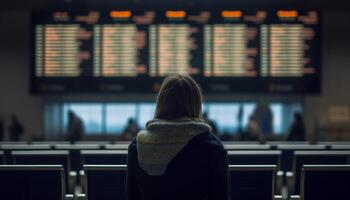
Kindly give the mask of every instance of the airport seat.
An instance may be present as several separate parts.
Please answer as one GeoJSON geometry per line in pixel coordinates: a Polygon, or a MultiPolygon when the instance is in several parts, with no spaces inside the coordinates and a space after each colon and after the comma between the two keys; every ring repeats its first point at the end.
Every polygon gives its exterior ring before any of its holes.
{"type": "Polygon", "coordinates": [[[29,142],[25,141],[1,141],[0,143],[0,147],[2,145],[10,145],[23,144],[21,145],[29,144],[29,142]]]}
{"type": "Polygon", "coordinates": [[[350,165],[304,165],[302,172],[302,179],[301,196],[300,194],[301,199],[306,200],[345,200],[350,199],[349,188],[350,190],[350,165]]]}
{"type": "Polygon", "coordinates": [[[230,150],[228,152],[229,164],[232,165],[276,165],[278,169],[280,163],[281,155],[281,151],[275,150],[263,150],[259,151],[255,150],[238,150],[234,151],[230,150]]]}
{"type": "Polygon", "coordinates": [[[65,150],[45,150],[41,151],[37,150],[39,151],[12,151],[11,153],[13,161],[13,164],[18,165],[62,165],[64,168],[66,180],[66,189],[71,193],[73,192],[76,181],[75,182],[76,177],[75,173],[71,173],[71,167],[70,160],[69,151],[65,150]]]}
{"type": "Polygon", "coordinates": [[[335,145],[331,145],[330,149],[333,150],[350,150],[350,144],[339,144],[335,145]]]}
{"type": "Polygon", "coordinates": [[[78,145],[95,144],[100,145],[103,146],[101,145],[111,144],[111,142],[109,141],[77,141],[73,143],[78,145]]]}
{"type": "Polygon", "coordinates": [[[101,149],[101,145],[99,144],[56,144],[55,146],[54,144],[54,149],[59,150],[96,150],[101,149]]]}
{"type": "Polygon", "coordinates": [[[327,146],[338,145],[350,145],[350,141],[322,141],[318,142],[318,144],[329,145],[327,146]]]}
{"type": "Polygon", "coordinates": [[[81,158],[80,151],[83,150],[97,150],[101,149],[101,145],[97,144],[58,144],[54,146],[54,149],[59,150],[68,150],[70,154],[71,163],[72,171],[79,172],[81,169],[82,164],[81,162],[81,158]]]}
{"type": "Polygon", "coordinates": [[[348,164],[350,156],[350,151],[295,151],[294,153],[293,164],[293,172],[292,174],[288,173],[287,182],[289,193],[295,195],[299,195],[300,193],[300,182],[301,172],[303,165],[321,165],[340,164],[340,165],[344,164],[348,164]]]}
{"type": "Polygon", "coordinates": [[[0,146],[0,148],[3,150],[47,150],[51,149],[51,145],[47,144],[4,144],[0,146]]]}
{"type": "Polygon", "coordinates": [[[84,165],[85,179],[84,184],[85,182],[85,188],[86,196],[88,200],[109,200],[111,199],[126,200],[127,197],[126,192],[126,169],[127,169],[126,165],[84,165]]]}
{"type": "MultiPolygon", "coordinates": [[[[128,151],[126,150],[81,150],[80,152],[82,159],[82,164],[85,165],[126,165],[127,163],[127,157],[128,151]]],[[[85,178],[84,177],[85,175],[83,170],[82,169],[79,173],[80,179],[83,186],[85,178]]]]}
{"type": "Polygon", "coordinates": [[[50,150],[52,146],[48,144],[4,144],[0,146],[0,149],[4,151],[5,161],[5,163],[13,163],[11,155],[11,151],[21,151],[38,150],[50,150]]]}
{"type": "Polygon", "coordinates": [[[119,143],[117,144],[107,144],[103,147],[107,150],[127,150],[129,146],[130,143],[119,143]]]}
{"type": "Polygon", "coordinates": [[[225,145],[235,144],[246,145],[255,144],[253,145],[257,145],[260,143],[257,141],[223,141],[221,142],[225,145]]]}
{"type": "Polygon", "coordinates": [[[123,165],[127,164],[127,157],[128,151],[126,150],[81,150],[80,152],[82,159],[82,164],[89,165],[105,165],[103,164],[110,165],[123,165]]]}
{"type": "Polygon", "coordinates": [[[277,167],[276,165],[230,165],[229,167],[231,182],[231,200],[253,200],[257,199],[262,200],[273,200],[275,192],[274,191],[274,184],[277,167]]]}
{"type": "Polygon", "coordinates": [[[277,150],[281,150],[282,151],[281,164],[281,169],[286,172],[288,171],[292,171],[293,167],[293,157],[294,151],[301,150],[306,150],[310,151],[319,150],[324,150],[326,149],[326,145],[321,145],[299,144],[279,144],[281,145],[277,145],[277,150]]]}
{"type": "Polygon", "coordinates": [[[63,166],[59,165],[25,165],[27,166],[19,165],[0,165],[0,198],[4,200],[65,200],[65,192],[64,171],[63,166]]]}
{"type": "MultiPolygon", "coordinates": [[[[238,150],[236,151],[228,151],[228,157],[230,166],[231,165],[276,165],[278,170],[280,169],[281,153],[282,155],[281,151],[275,150],[263,150],[259,151],[255,150],[238,150]]],[[[275,179],[276,187],[276,193],[279,194],[281,193],[281,189],[283,185],[284,175],[283,171],[278,171],[276,175],[276,181],[275,179]]]]}
{"type": "Polygon", "coordinates": [[[280,145],[307,145],[310,143],[307,141],[268,141],[265,143],[271,145],[272,150],[273,149],[277,149],[277,146],[280,145]]]}
{"type": "Polygon", "coordinates": [[[70,142],[68,141],[33,141],[31,142],[32,146],[34,143],[34,145],[41,144],[46,144],[54,146],[54,145],[59,144],[70,144],[70,142]]]}
{"type": "Polygon", "coordinates": [[[224,146],[226,150],[269,150],[271,149],[271,145],[265,144],[225,144],[224,146]]]}

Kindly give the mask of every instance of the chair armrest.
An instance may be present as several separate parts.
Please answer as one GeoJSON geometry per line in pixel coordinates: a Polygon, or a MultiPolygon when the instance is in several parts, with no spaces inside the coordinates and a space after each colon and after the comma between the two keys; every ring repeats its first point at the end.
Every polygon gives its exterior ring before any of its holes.
{"type": "Polygon", "coordinates": [[[85,175],[85,171],[84,170],[80,170],[79,173],[81,188],[81,190],[83,193],[86,192],[86,184],[85,175]]]}
{"type": "Polygon", "coordinates": [[[294,177],[294,173],[289,171],[286,172],[286,177],[294,177]]]}
{"type": "Polygon", "coordinates": [[[77,200],[86,200],[86,195],[84,194],[77,194],[76,199],[77,200]]]}
{"type": "Polygon", "coordinates": [[[301,200],[300,195],[291,195],[290,198],[290,200],[300,200],[300,198],[301,200]]]}
{"type": "Polygon", "coordinates": [[[281,192],[283,184],[284,184],[284,172],[282,171],[277,171],[276,176],[276,189],[275,187],[276,191],[275,190],[276,194],[282,194],[281,192]]]}
{"type": "Polygon", "coordinates": [[[64,199],[67,200],[75,200],[74,195],[72,194],[66,194],[64,199]]]}
{"type": "Polygon", "coordinates": [[[68,183],[69,191],[67,192],[71,193],[75,193],[75,188],[77,181],[77,173],[75,171],[71,171],[69,172],[68,183]]]}
{"type": "Polygon", "coordinates": [[[275,195],[273,199],[276,200],[282,200],[283,199],[282,195],[275,195]]]}
{"type": "Polygon", "coordinates": [[[295,177],[293,172],[286,172],[286,181],[288,192],[289,195],[294,194],[295,188],[295,177]]]}

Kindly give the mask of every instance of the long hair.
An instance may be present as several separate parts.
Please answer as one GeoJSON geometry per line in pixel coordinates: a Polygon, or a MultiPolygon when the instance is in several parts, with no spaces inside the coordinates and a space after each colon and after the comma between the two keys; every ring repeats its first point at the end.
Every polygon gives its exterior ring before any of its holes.
{"type": "Polygon", "coordinates": [[[168,76],[163,82],[158,94],[156,107],[155,118],[167,120],[177,119],[183,117],[193,118],[197,118],[201,117],[201,110],[202,100],[202,94],[201,90],[199,86],[190,76],[186,75],[175,75],[173,76],[168,76]]]}

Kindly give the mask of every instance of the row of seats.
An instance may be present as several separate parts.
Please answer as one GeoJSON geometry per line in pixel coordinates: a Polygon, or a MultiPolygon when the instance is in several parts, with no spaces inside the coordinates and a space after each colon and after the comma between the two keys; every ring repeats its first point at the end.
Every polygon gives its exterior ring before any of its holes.
{"type": "MultiPolygon", "coordinates": [[[[85,191],[83,194],[71,195],[67,195],[65,191],[65,178],[62,165],[2,165],[0,168],[0,192],[2,199],[21,200],[70,200],[74,199],[81,200],[108,200],[113,199],[126,200],[126,194],[125,190],[126,180],[126,165],[84,165],[84,185],[85,191]]],[[[348,191],[350,187],[350,165],[304,165],[302,169],[302,174],[301,195],[292,195],[289,199],[318,200],[327,200],[332,199],[343,200],[348,199],[348,191]]],[[[282,199],[282,196],[275,196],[274,187],[275,176],[277,168],[275,165],[230,165],[229,169],[231,177],[231,200],[261,200],[282,199]]]]}
{"type": "MultiPolygon", "coordinates": [[[[281,161],[283,156],[282,150],[236,150],[234,151],[228,150],[229,164],[232,165],[275,165],[278,171],[276,180],[276,191],[279,195],[282,186],[286,183],[290,194],[300,194],[299,188],[300,184],[301,170],[302,166],[306,164],[326,164],[339,165],[350,164],[350,151],[340,151],[336,150],[332,151],[327,150],[319,151],[294,151],[292,155],[293,166],[291,171],[282,171],[281,161]]],[[[71,152],[67,150],[34,150],[26,151],[16,150],[9,153],[11,160],[6,164],[30,164],[59,164],[64,166],[65,176],[73,178],[67,180],[67,190],[72,191],[75,185],[80,183],[80,179],[75,178],[78,172],[81,174],[82,165],[98,165],[102,164],[115,165],[122,165],[127,163],[127,150],[75,150],[71,152]],[[77,167],[72,168],[72,163],[79,163],[77,167]],[[78,155],[80,157],[76,159],[78,155]]],[[[0,151],[0,156],[5,154],[0,151]]]]}

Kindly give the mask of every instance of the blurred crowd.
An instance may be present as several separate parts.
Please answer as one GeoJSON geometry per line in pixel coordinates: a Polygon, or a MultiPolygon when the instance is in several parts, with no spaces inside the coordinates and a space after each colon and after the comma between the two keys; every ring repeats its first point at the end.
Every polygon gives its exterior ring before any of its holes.
{"type": "MultiPolygon", "coordinates": [[[[253,113],[250,117],[246,127],[238,127],[239,140],[246,141],[258,141],[262,143],[268,140],[273,133],[273,127],[272,125],[273,115],[269,107],[265,105],[261,105],[256,107],[253,113]]],[[[68,111],[68,122],[66,138],[65,139],[72,142],[82,140],[85,134],[85,126],[83,120],[73,111],[68,111]]],[[[10,117],[10,123],[6,128],[3,120],[0,118],[0,141],[4,141],[5,131],[7,130],[9,134],[9,141],[20,141],[25,129],[19,119],[15,114],[10,117]]],[[[294,113],[294,119],[289,128],[289,132],[286,134],[284,139],[290,141],[302,141],[306,139],[305,132],[305,128],[303,116],[300,112],[294,113]]],[[[134,118],[129,118],[118,139],[124,141],[128,141],[135,137],[141,128],[139,126],[134,118]]],[[[223,140],[232,140],[232,134],[224,132],[225,133],[220,132],[217,126],[215,119],[210,119],[205,111],[202,116],[202,120],[212,127],[212,133],[223,140]]],[[[239,124],[242,124],[242,115],[241,111],[238,115],[239,124]]]]}

